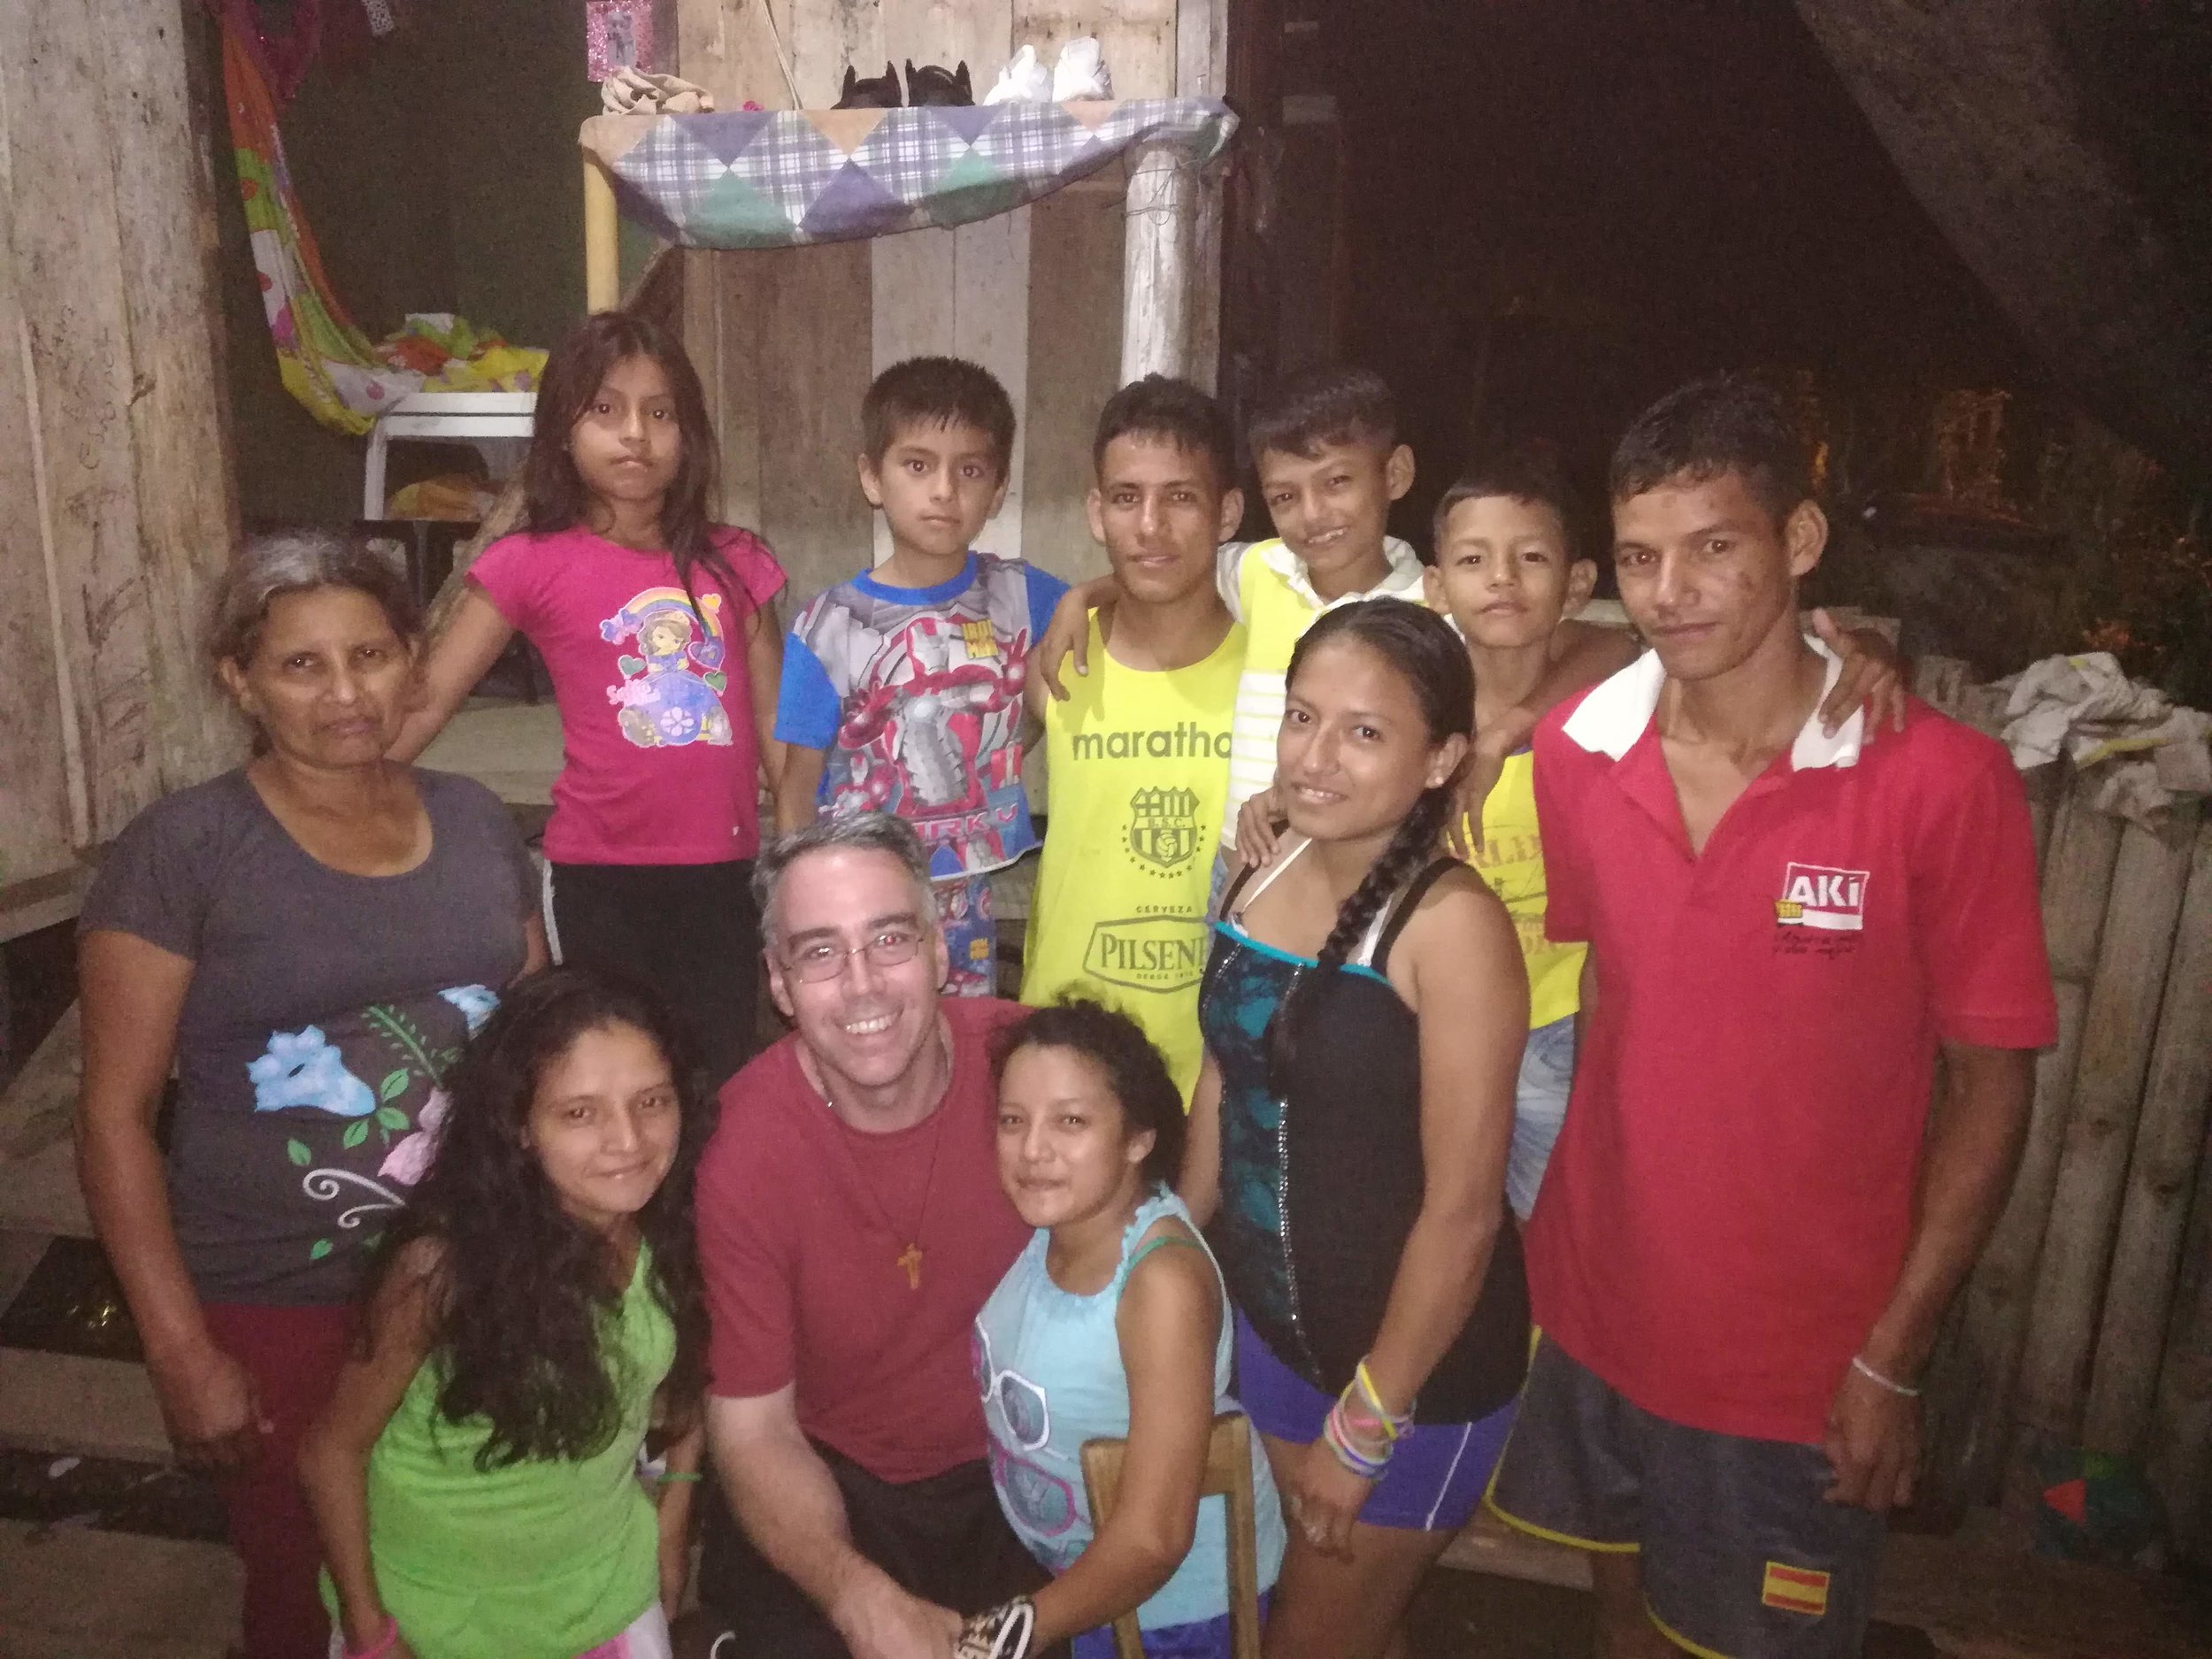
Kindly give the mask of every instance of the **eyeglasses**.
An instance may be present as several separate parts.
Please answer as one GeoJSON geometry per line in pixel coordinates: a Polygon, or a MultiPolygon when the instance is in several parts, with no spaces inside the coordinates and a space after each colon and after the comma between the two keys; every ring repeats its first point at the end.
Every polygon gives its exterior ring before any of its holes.
{"type": "Polygon", "coordinates": [[[813,942],[785,956],[786,965],[802,982],[824,983],[843,976],[851,957],[864,954],[872,966],[881,969],[900,965],[914,959],[925,936],[917,930],[903,927],[882,929],[857,946],[846,947],[826,941],[813,942]]]}

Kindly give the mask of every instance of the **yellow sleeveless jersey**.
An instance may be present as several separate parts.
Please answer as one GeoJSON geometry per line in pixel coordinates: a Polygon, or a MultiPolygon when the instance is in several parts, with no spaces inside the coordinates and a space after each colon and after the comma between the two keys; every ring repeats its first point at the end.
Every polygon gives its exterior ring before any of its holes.
{"type": "Polygon", "coordinates": [[[1048,826],[1027,934],[1021,1000],[1033,1006],[1048,1003],[1064,990],[1076,989],[1130,1014],[1164,1056],[1187,1104],[1203,1056],[1196,1015],[1198,990],[1209,942],[1207,911],[1210,872],[1227,795],[1231,723],[1247,642],[1242,626],[1233,626],[1212,654],[1185,669],[1143,672],[1119,664],[1107,652],[1094,616],[1090,623],[1088,675],[1066,677],[1070,697],[1046,703],[1048,826]]]}
{"type": "Polygon", "coordinates": [[[1547,885],[1532,779],[1532,751],[1525,749],[1505,757],[1501,776],[1484,805],[1481,843],[1469,862],[1504,904],[1515,926],[1530,982],[1530,1029],[1536,1029],[1578,1012],[1580,974],[1587,947],[1583,944],[1553,944],[1545,933],[1547,885]]]}
{"type": "Polygon", "coordinates": [[[1233,842],[1236,816],[1245,801],[1271,786],[1276,768],[1277,741],[1286,701],[1286,673],[1297,642],[1317,618],[1326,611],[1365,599],[1389,595],[1422,603],[1421,566],[1409,544],[1387,537],[1383,547],[1389,572],[1374,588],[1324,602],[1312,588],[1301,562],[1278,537],[1235,549],[1233,565],[1225,562],[1217,578],[1225,600],[1247,631],[1246,658],[1235,700],[1229,790],[1223,816],[1223,834],[1233,842]]]}

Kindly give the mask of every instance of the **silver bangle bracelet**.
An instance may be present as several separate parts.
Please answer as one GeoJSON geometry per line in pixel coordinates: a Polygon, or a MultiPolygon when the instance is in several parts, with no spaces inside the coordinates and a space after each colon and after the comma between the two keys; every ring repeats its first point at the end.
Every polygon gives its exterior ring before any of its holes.
{"type": "Polygon", "coordinates": [[[1903,1384],[1891,1378],[1867,1363],[1863,1356],[1855,1355],[1851,1362],[1853,1369],[1884,1389],[1901,1396],[1909,1398],[1919,1398],[1923,1392],[1920,1386],[1903,1384]]]}

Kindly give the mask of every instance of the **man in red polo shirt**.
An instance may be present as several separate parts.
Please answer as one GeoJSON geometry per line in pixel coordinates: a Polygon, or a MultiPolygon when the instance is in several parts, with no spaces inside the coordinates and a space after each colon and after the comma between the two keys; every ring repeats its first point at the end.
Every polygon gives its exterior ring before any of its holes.
{"type": "Polygon", "coordinates": [[[1653,650],[1545,720],[1535,739],[1535,779],[1548,881],[1548,936],[1592,945],[1583,990],[1584,1044],[1564,1129],[1526,1239],[1540,1343],[1492,1503],[1509,1522],[1592,1549],[1606,1655],[1857,1655],[1886,1509],[1909,1500],[1918,1449],[1917,1380],[1946,1307],[2001,1211],[2025,1126],[2034,1050],[2055,1034],[2024,791],[2000,746],[1915,703],[1901,731],[1866,745],[1858,714],[1831,734],[1814,714],[1837,661],[1799,631],[1795,583],[1817,564],[1827,534],[1805,454],[1778,398],[1732,378],[1683,387],[1638,419],[1612,460],[1616,564],[1623,602],[1653,650]],[[1930,1106],[1938,1051],[1947,1082],[1930,1106]]]}

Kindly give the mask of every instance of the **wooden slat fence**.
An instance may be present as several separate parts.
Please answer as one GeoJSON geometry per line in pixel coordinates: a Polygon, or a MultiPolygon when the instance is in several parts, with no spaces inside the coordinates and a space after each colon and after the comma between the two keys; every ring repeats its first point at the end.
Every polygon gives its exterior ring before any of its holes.
{"type": "MultiPolygon", "coordinates": [[[[2134,1461],[2150,1471],[2184,1554],[2212,1558],[2212,820],[2198,800],[2180,799],[2155,830],[2098,811],[2091,803],[2101,778],[2059,762],[2026,774],[2040,856],[2043,911],[2059,1010],[2059,1041],[2039,1057],[2028,1143],[2008,1207],[1951,1319],[1931,1375],[1928,1505],[1939,1519],[1993,1501],[2023,1514],[2035,1502],[2034,1455],[2046,1447],[2078,1446],[2134,1461]]],[[[1915,688],[1938,706],[1993,733],[2002,723],[2003,692],[1969,683],[1962,664],[1938,658],[1918,665],[1915,688]]]]}

